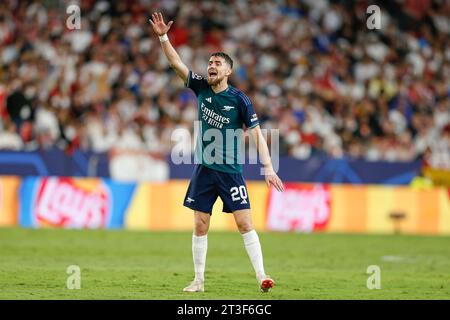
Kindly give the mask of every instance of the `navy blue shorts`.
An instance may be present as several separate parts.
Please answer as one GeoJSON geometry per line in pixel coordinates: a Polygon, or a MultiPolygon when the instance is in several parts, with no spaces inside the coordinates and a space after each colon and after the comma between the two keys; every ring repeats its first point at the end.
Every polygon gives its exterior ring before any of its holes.
{"type": "Polygon", "coordinates": [[[213,206],[218,196],[222,199],[223,205],[223,212],[231,213],[237,210],[250,209],[250,204],[246,184],[242,174],[227,173],[211,169],[205,166],[199,164],[195,167],[184,201],[184,206],[189,208],[195,210],[211,214],[213,206]]]}

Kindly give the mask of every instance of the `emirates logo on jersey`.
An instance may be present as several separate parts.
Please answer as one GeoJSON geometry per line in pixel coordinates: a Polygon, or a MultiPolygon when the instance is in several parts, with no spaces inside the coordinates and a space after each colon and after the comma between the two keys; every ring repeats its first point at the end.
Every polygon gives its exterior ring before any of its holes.
{"type": "Polygon", "coordinates": [[[202,115],[202,119],[208,124],[214,127],[219,129],[223,128],[224,123],[225,124],[229,124],[230,122],[230,118],[226,117],[223,116],[218,114],[212,110],[206,107],[204,103],[202,103],[201,106],[202,115]]]}

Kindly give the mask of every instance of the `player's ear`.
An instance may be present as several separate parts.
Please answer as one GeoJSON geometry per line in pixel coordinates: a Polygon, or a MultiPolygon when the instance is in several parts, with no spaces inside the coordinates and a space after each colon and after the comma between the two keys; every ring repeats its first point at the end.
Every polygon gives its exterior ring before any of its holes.
{"type": "Polygon", "coordinates": [[[226,76],[228,76],[228,77],[232,74],[232,70],[233,69],[229,68],[228,69],[226,72],[226,76]]]}

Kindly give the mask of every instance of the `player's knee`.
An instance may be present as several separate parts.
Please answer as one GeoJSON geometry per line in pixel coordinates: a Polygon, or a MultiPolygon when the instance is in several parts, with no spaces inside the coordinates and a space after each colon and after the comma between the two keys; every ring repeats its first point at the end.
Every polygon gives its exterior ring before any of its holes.
{"type": "Polygon", "coordinates": [[[239,232],[242,234],[252,231],[254,229],[252,223],[248,221],[242,221],[244,222],[240,222],[237,224],[239,232]]]}
{"type": "Polygon", "coordinates": [[[195,221],[195,226],[194,231],[196,236],[202,236],[207,234],[209,228],[209,224],[205,221],[199,219],[195,221]]]}

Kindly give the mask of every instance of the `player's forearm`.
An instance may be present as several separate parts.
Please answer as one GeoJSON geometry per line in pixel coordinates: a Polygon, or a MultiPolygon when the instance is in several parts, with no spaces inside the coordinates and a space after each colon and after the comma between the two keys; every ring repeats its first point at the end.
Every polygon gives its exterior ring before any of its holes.
{"type": "Polygon", "coordinates": [[[272,173],[274,172],[272,162],[268,148],[267,144],[264,138],[261,136],[258,149],[259,155],[264,168],[266,174],[268,173],[272,173]]]}
{"type": "Polygon", "coordinates": [[[272,173],[274,172],[272,163],[267,143],[263,136],[259,127],[258,125],[256,128],[251,129],[252,134],[256,144],[258,153],[262,164],[264,168],[265,173],[272,173]]]}
{"type": "Polygon", "coordinates": [[[169,63],[170,67],[174,69],[178,76],[185,82],[186,82],[188,75],[189,70],[188,69],[181,59],[174,47],[171,45],[170,40],[166,40],[166,41],[161,42],[161,46],[164,53],[169,63]]]}
{"type": "Polygon", "coordinates": [[[172,67],[177,64],[182,62],[180,57],[176,51],[173,47],[170,42],[170,40],[166,40],[168,41],[161,42],[161,46],[166,57],[171,67],[172,67]]]}

